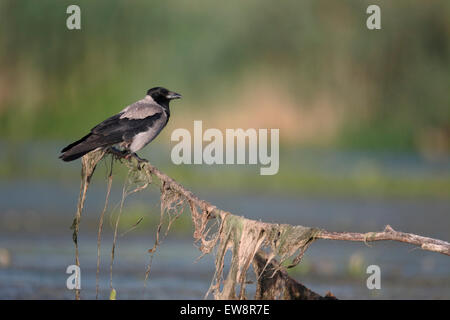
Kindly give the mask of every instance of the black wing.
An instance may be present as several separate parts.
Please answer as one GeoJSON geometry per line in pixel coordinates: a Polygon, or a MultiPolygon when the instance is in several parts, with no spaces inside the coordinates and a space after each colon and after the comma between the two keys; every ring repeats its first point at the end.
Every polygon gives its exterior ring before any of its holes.
{"type": "Polygon", "coordinates": [[[121,118],[122,112],[105,120],[93,128],[89,134],[62,149],[60,158],[65,161],[72,161],[97,148],[111,146],[126,141],[131,141],[134,136],[139,133],[145,131],[161,118],[162,113],[156,113],[148,117],[141,119],[137,119],[121,118]]]}
{"type": "Polygon", "coordinates": [[[108,144],[115,144],[120,142],[127,141],[131,140],[135,135],[141,132],[146,131],[149,127],[153,126],[155,122],[161,118],[162,113],[156,113],[148,117],[141,119],[137,119],[121,118],[122,113],[120,113],[107,119],[98,125],[91,129],[91,134],[98,137],[102,141],[108,144]]]}

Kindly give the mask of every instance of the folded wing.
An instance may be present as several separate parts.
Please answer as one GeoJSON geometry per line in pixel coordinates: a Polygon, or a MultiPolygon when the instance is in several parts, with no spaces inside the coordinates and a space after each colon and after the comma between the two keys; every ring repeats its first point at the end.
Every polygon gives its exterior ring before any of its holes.
{"type": "Polygon", "coordinates": [[[105,120],[93,128],[86,136],[62,149],[60,158],[65,161],[71,161],[79,158],[85,154],[100,147],[106,147],[125,142],[131,144],[137,135],[147,132],[146,139],[152,140],[161,130],[167,122],[167,116],[164,112],[163,108],[152,101],[147,103],[144,99],[133,104],[127,107],[119,113],[105,120]]]}

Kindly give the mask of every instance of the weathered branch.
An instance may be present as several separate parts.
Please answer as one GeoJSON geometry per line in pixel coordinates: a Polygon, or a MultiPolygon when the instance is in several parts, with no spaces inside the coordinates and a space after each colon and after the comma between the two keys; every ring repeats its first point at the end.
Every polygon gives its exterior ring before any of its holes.
{"type": "Polygon", "coordinates": [[[408,233],[400,232],[395,230],[390,226],[388,224],[382,232],[355,233],[349,232],[331,232],[323,230],[318,233],[315,238],[317,239],[340,240],[363,242],[390,240],[413,244],[421,248],[421,249],[441,253],[450,256],[450,243],[440,240],[408,233]]]}
{"type": "MultiPolygon", "coordinates": [[[[331,295],[322,297],[290,278],[282,265],[288,258],[292,259],[291,267],[297,265],[310,244],[317,239],[341,240],[366,242],[388,240],[410,243],[424,250],[450,255],[450,243],[444,241],[397,231],[388,226],[381,232],[358,233],[342,232],[330,232],[322,229],[284,224],[267,223],[248,219],[220,209],[208,202],[201,199],[145,160],[135,157],[127,157],[124,163],[130,170],[128,177],[133,176],[131,183],[143,183],[135,191],[140,191],[153,182],[153,175],[161,181],[161,221],[158,229],[154,248],[148,251],[153,253],[159,243],[159,234],[164,216],[169,215],[169,228],[174,214],[177,218],[186,205],[190,209],[195,230],[194,239],[201,244],[199,249],[206,255],[216,248],[216,270],[213,281],[207,295],[212,292],[216,299],[245,299],[246,275],[250,265],[253,265],[257,280],[256,299],[329,299],[335,297],[331,295]],[[229,249],[232,253],[230,269],[224,280],[223,274],[225,254],[229,249]],[[209,221],[216,221],[215,228],[208,226],[209,221]]],[[[111,150],[93,152],[85,156],[83,163],[83,172],[87,173],[88,179],[83,176],[84,181],[89,181],[97,162],[108,153],[123,160],[123,156],[111,150]],[[88,163],[91,170],[85,169],[88,163]]],[[[84,196],[79,201],[79,208],[83,208],[84,196]]],[[[76,216],[81,217],[81,209],[76,216]]]]}
{"type": "MultiPolygon", "coordinates": [[[[450,243],[445,241],[408,233],[400,232],[395,230],[390,226],[388,224],[382,232],[355,233],[353,232],[331,232],[324,230],[315,235],[315,239],[342,240],[349,241],[366,242],[389,240],[409,243],[420,247],[421,249],[440,253],[450,256],[450,243]]],[[[200,199],[173,179],[168,176],[152,165],[148,162],[142,162],[146,167],[162,181],[169,185],[173,189],[181,193],[188,199],[206,211],[213,217],[211,214],[225,215],[230,213],[220,209],[208,202],[200,199]]]]}

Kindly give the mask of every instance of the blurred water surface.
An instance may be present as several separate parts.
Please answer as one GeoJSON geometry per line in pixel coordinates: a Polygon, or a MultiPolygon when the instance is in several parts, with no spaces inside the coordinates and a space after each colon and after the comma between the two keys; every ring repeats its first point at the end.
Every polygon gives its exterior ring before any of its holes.
{"type": "MultiPolygon", "coordinates": [[[[0,247],[10,254],[9,261],[0,266],[0,297],[4,299],[71,299],[74,295],[65,285],[68,276],[65,272],[67,266],[74,263],[74,249],[69,228],[73,219],[79,188],[77,178],[70,182],[55,177],[42,179],[24,177],[16,180],[0,182],[0,247]]],[[[293,276],[312,289],[322,294],[329,290],[340,298],[363,299],[410,299],[450,299],[450,260],[447,256],[415,249],[411,246],[392,242],[382,242],[365,245],[361,243],[338,242],[319,240],[309,248],[302,263],[291,271],[293,276]],[[365,269],[372,264],[380,266],[382,273],[382,290],[367,290],[365,269]]],[[[196,186],[194,191],[201,197],[226,210],[251,218],[265,221],[315,226],[335,231],[363,232],[381,230],[387,224],[398,230],[449,240],[450,214],[450,202],[447,198],[374,197],[334,196],[329,194],[297,195],[288,192],[262,193],[242,190],[238,192],[209,190],[196,186]]],[[[190,226],[177,229],[178,220],[154,257],[152,273],[145,287],[144,275],[149,256],[147,250],[153,246],[157,218],[159,214],[159,195],[157,186],[127,200],[127,209],[138,203],[143,210],[144,221],[150,219],[150,223],[141,225],[119,238],[114,265],[113,286],[117,291],[119,299],[200,299],[206,292],[214,273],[213,256],[209,255],[196,262],[200,253],[193,243],[190,226]]],[[[105,198],[105,183],[97,178],[89,191],[79,239],[82,271],[82,298],[95,298],[96,248],[96,226],[105,198]]],[[[107,214],[103,238],[100,280],[100,298],[109,297],[109,268],[112,239],[112,223],[115,217],[107,214]]],[[[433,170],[413,159],[397,159],[393,165],[405,168],[414,166],[414,172],[433,174],[433,170]]],[[[126,216],[136,214],[125,209],[122,220],[126,224],[121,230],[126,230],[138,219],[133,216],[127,221],[126,216]]],[[[120,202],[121,186],[119,182],[112,190],[111,204],[120,202]]],[[[350,157],[336,154],[325,161],[337,167],[342,160],[350,157]]]]}

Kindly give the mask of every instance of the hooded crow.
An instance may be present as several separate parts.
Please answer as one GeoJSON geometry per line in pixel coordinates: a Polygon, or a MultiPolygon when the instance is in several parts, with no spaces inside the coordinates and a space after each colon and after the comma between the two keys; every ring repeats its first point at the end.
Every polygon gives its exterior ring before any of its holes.
{"type": "Polygon", "coordinates": [[[170,100],[182,98],[180,94],[173,92],[161,87],[156,87],[148,90],[146,97],[126,107],[119,113],[107,119],[91,129],[90,133],[79,140],[74,142],[62,149],[62,153],[59,158],[65,161],[71,161],[79,158],[89,152],[98,148],[105,148],[117,145],[123,148],[126,153],[132,154],[144,147],[154,139],[166,125],[170,116],[169,104],[170,100]]]}

